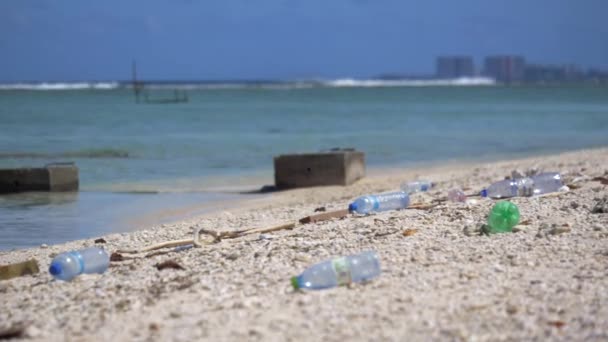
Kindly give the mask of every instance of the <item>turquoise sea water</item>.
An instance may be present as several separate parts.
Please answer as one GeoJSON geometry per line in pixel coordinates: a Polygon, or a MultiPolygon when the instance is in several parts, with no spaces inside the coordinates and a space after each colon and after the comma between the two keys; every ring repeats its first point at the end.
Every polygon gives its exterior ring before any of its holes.
{"type": "MultiPolygon", "coordinates": [[[[608,88],[594,87],[323,87],[237,87],[196,88],[189,90],[190,102],[179,104],[135,104],[130,90],[122,88],[89,90],[0,90],[0,168],[43,165],[52,162],[74,161],[80,169],[81,193],[68,200],[31,198],[26,195],[0,196],[0,249],[29,246],[133,229],[135,225],[123,223],[158,210],[191,206],[221,198],[229,201],[237,195],[217,195],[217,191],[259,187],[272,182],[272,156],[284,153],[314,151],[336,147],[354,147],[365,152],[369,167],[404,165],[452,159],[493,159],[608,145],[608,88]],[[151,192],[146,195],[133,192],[151,192]]],[[[163,97],[165,91],[156,89],[150,96],[163,97]]]]}

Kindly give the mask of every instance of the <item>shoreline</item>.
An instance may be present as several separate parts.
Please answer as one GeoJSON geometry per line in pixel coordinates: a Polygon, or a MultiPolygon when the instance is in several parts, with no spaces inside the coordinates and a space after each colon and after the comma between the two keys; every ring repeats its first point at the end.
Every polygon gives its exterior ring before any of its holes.
{"type": "MultiPolygon", "coordinates": [[[[353,199],[360,195],[368,193],[398,190],[401,182],[419,179],[425,179],[434,181],[430,175],[438,173],[454,172],[460,173],[471,168],[478,168],[485,165],[497,165],[517,163],[529,163],[540,159],[566,157],[581,153],[593,153],[608,150],[608,146],[564,151],[548,154],[536,153],[519,158],[476,158],[466,159],[458,158],[446,160],[426,161],[410,164],[372,166],[367,168],[366,177],[350,186],[330,186],[306,188],[299,188],[266,192],[260,192],[251,189],[260,189],[266,185],[254,183],[269,177],[263,172],[258,170],[250,177],[243,175],[237,175],[231,176],[238,179],[238,185],[230,187],[221,185],[211,190],[187,192],[162,192],[158,193],[138,192],[100,192],[96,190],[88,190],[84,193],[94,193],[141,196],[172,195],[177,196],[181,194],[194,195],[201,195],[207,193],[212,197],[218,195],[236,196],[234,198],[220,199],[218,203],[208,200],[201,202],[191,202],[165,209],[148,210],[140,208],[140,215],[114,220],[126,224],[131,228],[127,230],[121,229],[117,232],[101,233],[87,238],[70,240],[53,245],[61,245],[79,241],[86,241],[109,235],[124,234],[170,226],[219,214],[224,211],[231,211],[254,210],[265,205],[274,207],[285,200],[294,197],[299,197],[301,193],[315,191],[321,194],[335,190],[346,190],[364,185],[391,184],[365,192],[346,191],[353,194],[349,197],[341,197],[340,200],[353,199]]],[[[0,256],[4,253],[22,250],[39,248],[39,246],[33,246],[16,249],[10,249],[0,250],[0,256]]],[[[501,179],[489,179],[485,184],[490,184],[501,179]]],[[[43,196],[48,196],[48,193],[39,193],[43,196]]],[[[60,192],[61,197],[66,195],[60,192]]]]}
{"type": "Polygon", "coordinates": [[[204,228],[221,231],[273,226],[313,214],[315,208],[325,206],[328,211],[342,209],[358,195],[398,189],[400,182],[421,177],[438,183],[430,192],[412,195],[412,202],[429,202],[456,186],[474,191],[503,178],[515,169],[537,168],[561,172],[568,181],[579,178],[578,187],[556,196],[511,199],[520,209],[523,225],[520,232],[485,236],[468,236],[463,228],[483,221],[494,201],[481,199],[474,204],[445,203],[429,211],[401,210],[298,226],[294,229],[272,233],[270,239],[252,235],[194,249],[114,263],[104,275],[82,275],[71,282],[52,281],[46,270],[53,254],[93,245],[93,239],[73,241],[63,244],[12,251],[0,251],[0,265],[37,258],[41,273],[0,282],[0,292],[6,301],[0,305],[0,329],[19,323],[26,325],[23,335],[37,340],[74,338],[106,340],[158,339],[183,340],[201,339],[216,340],[302,340],[312,333],[324,340],[365,339],[400,340],[407,339],[563,339],[574,340],[607,338],[608,316],[605,269],[608,240],[608,215],[590,213],[598,199],[608,196],[608,187],[590,179],[608,175],[608,146],[511,160],[449,163],[411,168],[387,168],[379,173],[368,169],[368,176],[348,187],[333,186],[282,191],[172,223],[156,225],[143,230],[103,236],[106,250],[138,248],[163,241],[192,237],[192,230],[204,228]],[[383,272],[378,281],[316,292],[296,292],[289,287],[289,278],[316,262],[336,256],[353,254],[370,248],[379,252],[383,272]],[[168,260],[176,261],[185,269],[158,271],[153,265],[168,260]],[[542,227],[562,227],[563,233],[555,234],[542,227]],[[403,229],[417,229],[413,236],[402,236],[403,229]]]}

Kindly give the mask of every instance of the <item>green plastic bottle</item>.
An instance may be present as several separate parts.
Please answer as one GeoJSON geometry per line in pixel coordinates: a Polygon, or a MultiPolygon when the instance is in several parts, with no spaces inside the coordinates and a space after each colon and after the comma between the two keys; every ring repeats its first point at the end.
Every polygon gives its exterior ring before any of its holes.
{"type": "Polygon", "coordinates": [[[518,207],[514,204],[508,201],[498,201],[491,210],[488,219],[488,223],[489,229],[488,233],[496,233],[511,232],[513,227],[519,222],[520,216],[518,207]]]}

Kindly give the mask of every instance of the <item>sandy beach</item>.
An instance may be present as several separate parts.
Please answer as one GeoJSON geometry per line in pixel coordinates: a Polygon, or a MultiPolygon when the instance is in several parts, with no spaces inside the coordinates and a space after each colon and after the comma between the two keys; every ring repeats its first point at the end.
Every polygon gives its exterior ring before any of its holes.
{"type": "Polygon", "coordinates": [[[513,234],[476,235],[474,227],[484,222],[494,201],[480,198],[472,203],[443,203],[429,210],[409,209],[302,225],[264,235],[255,234],[195,248],[112,263],[110,269],[102,275],[83,275],[70,282],[53,281],[47,271],[50,261],[57,253],[94,245],[94,239],[0,253],[0,265],[35,258],[40,263],[41,273],[0,282],[0,332],[11,327],[24,327],[21,337],[36,340],[113,341],[134,340],[224,341],[375,340],[391,341],[444,340],[490,341],[505,340],[608,340],[608,213],[593,213],[595,207],[608,197],[608,186],[592,178],[608,176],[608,147],[499,162],[450,163],[437,166],[377,172],[349,187],[324,187],[284,191],[243,203],[241,207],[215,212],[177,223],[152,227],[142,231],[104,236],[106,250],[131,249],[169,240],[191,238],[193,231],[203,228],[224,231],[289,223],[314,213],[315,208],[343,209],[358,195],[397,189],[402,181],[422,178],[438,183],[430,192],[412,195],[413,203],[429,203],[456,186],[474,192],[516,170],[538,169],[561,172],[567,184],[574,184],[569,191],[546,197],[511,199],[521,210],[521,223],[513,234]],[[383,274],[373,282],[313,292],[295,291],[288,280],[316,262],[367,250],[378,251],[383,274]],[[171,259],[184,268],[159,270],[154,265],[171,259]],[[405,229],[417,230],[413,235],[404,236],[405,229]]]}

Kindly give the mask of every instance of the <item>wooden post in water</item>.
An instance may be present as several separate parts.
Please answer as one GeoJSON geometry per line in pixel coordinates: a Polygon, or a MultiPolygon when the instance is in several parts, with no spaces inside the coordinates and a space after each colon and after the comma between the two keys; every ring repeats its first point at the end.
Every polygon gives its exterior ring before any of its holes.
{"type": "Polygon", "coordinates": [[[136,62],[137,61],[133,60],[132,65],[132,85],[134,93],[136,103],[140,103],[140,94],[143,84],[139,84],[141,83],[137,81],[137,69],[136,62]]]}

